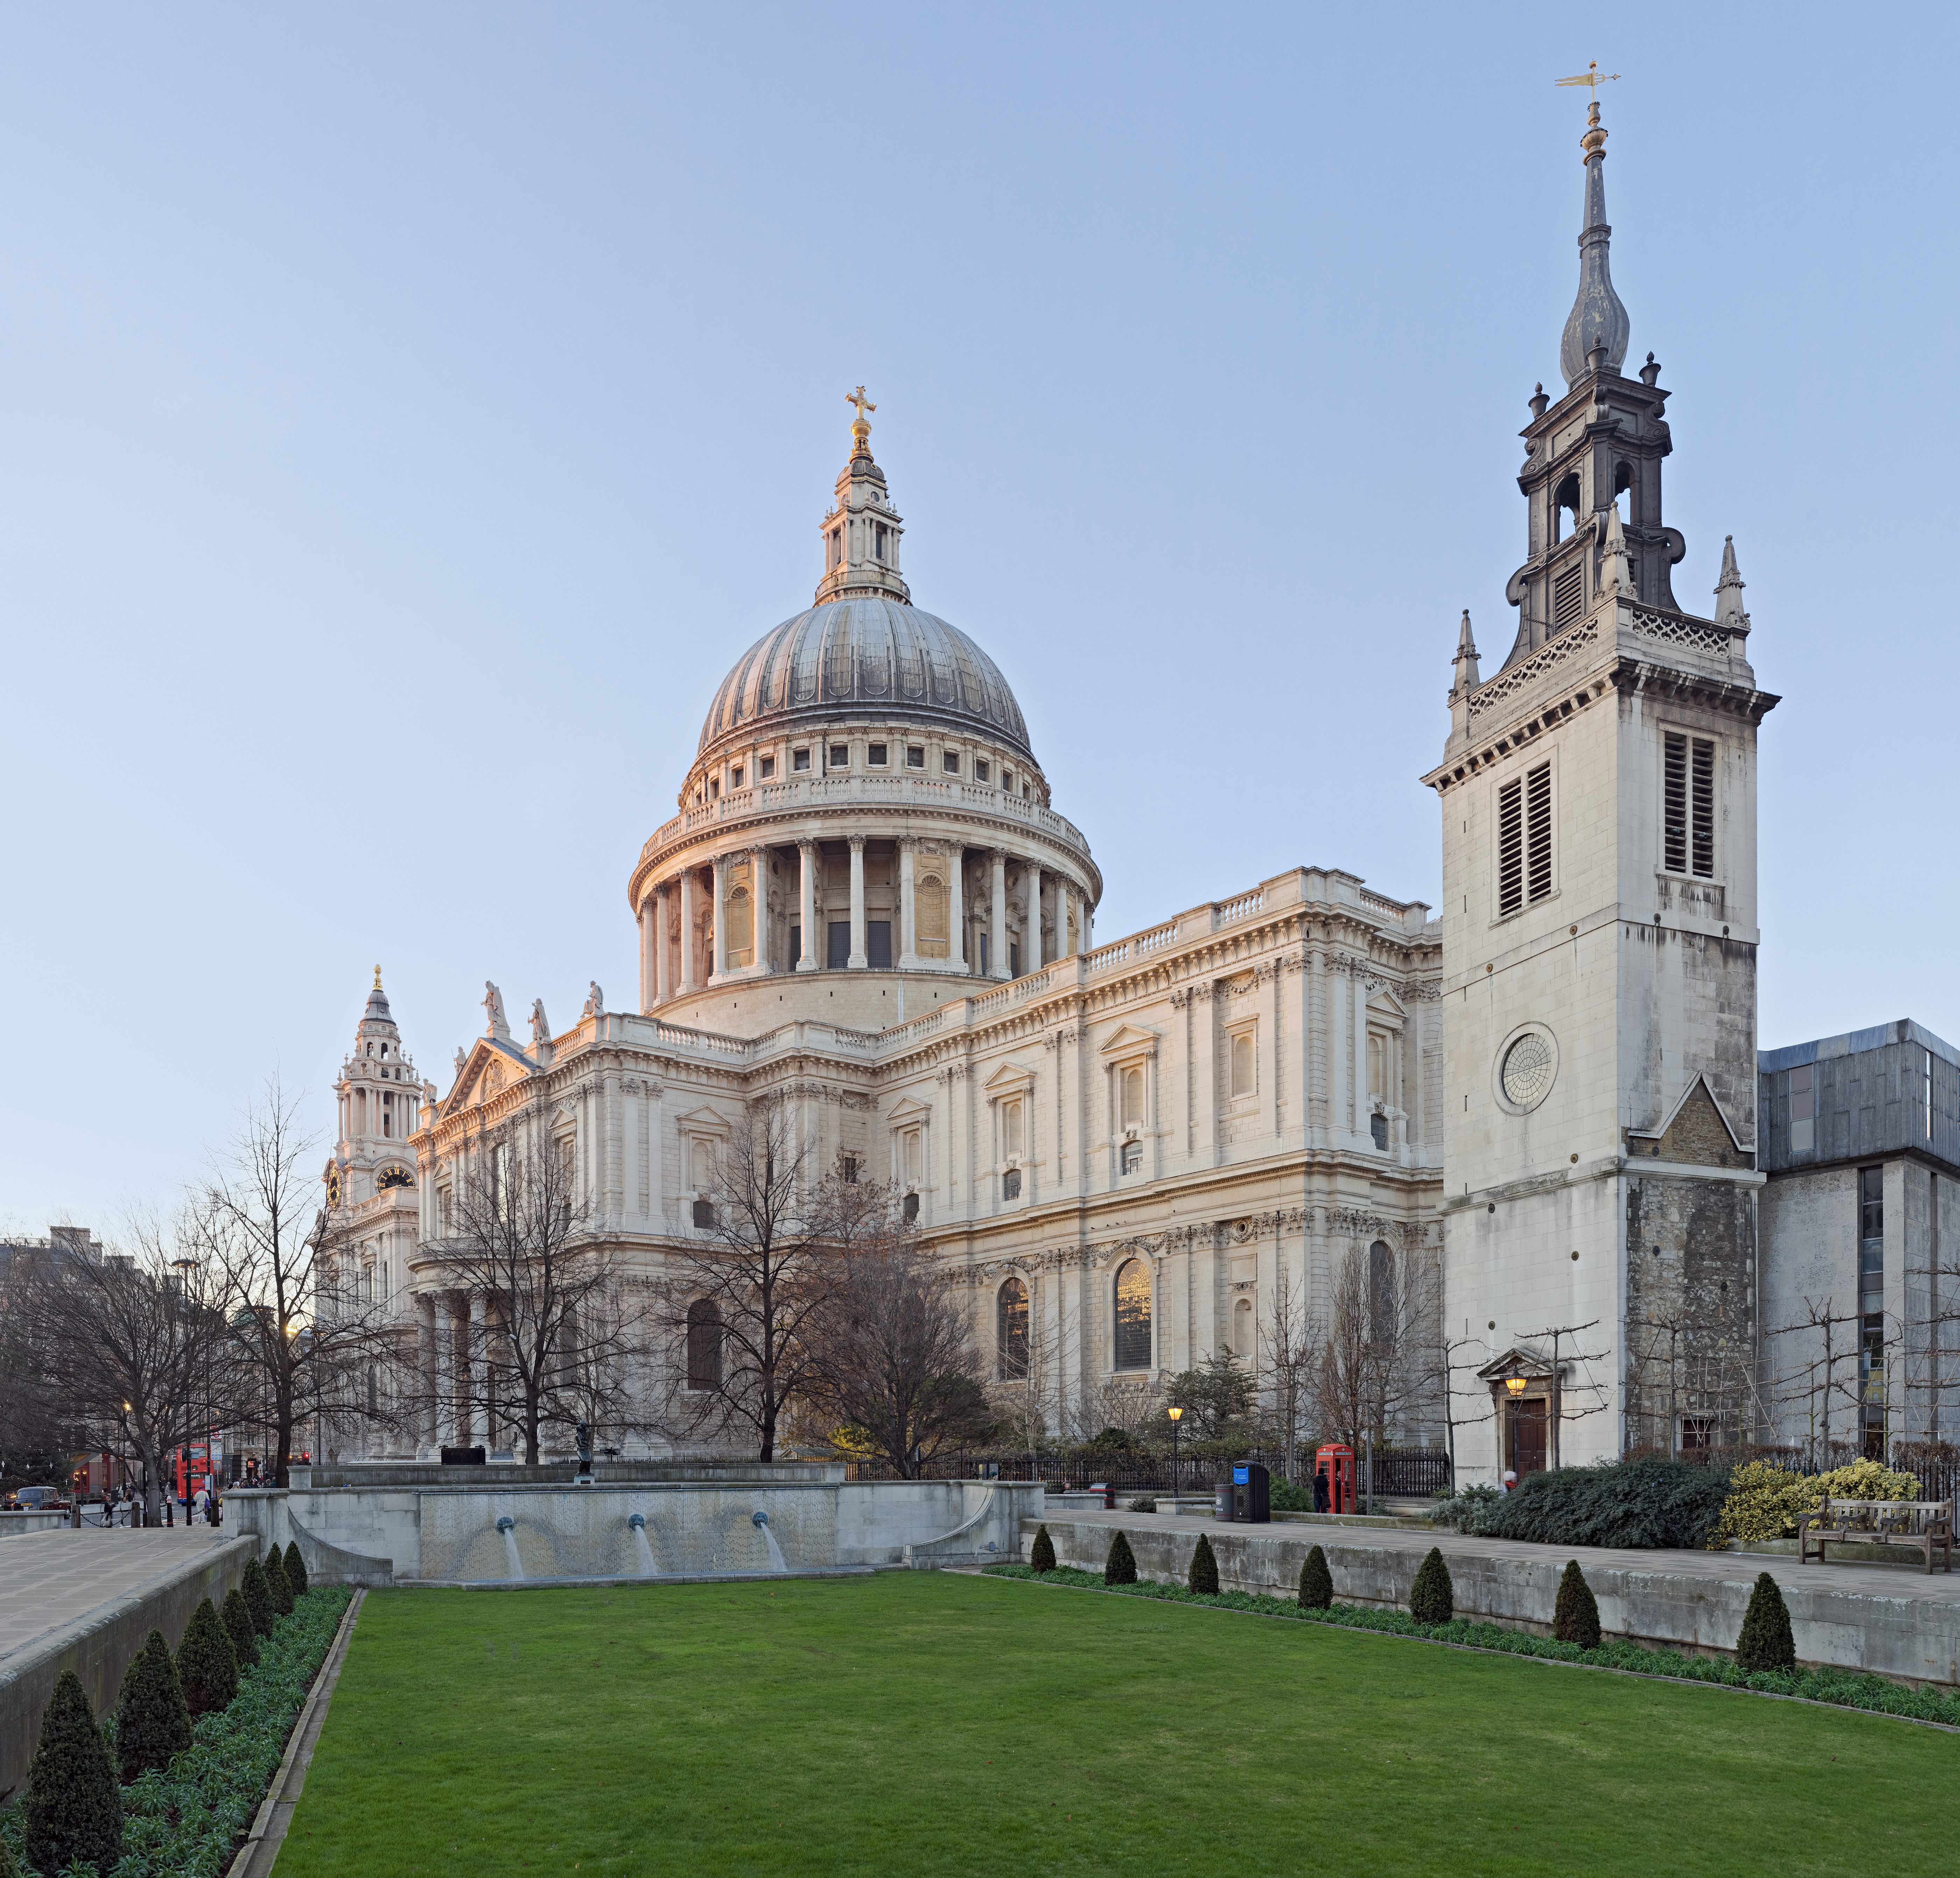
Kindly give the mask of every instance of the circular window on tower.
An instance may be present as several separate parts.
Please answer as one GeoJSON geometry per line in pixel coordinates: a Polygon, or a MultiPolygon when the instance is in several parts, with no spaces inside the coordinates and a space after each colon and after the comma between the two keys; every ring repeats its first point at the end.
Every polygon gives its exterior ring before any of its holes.
{"type": "Polygon", "coordinates": [[[1551,1033],[1539,1025],[1529,1024],[1516,1030],[1501,1045],[1496,1059],[1495,1091],[1501,1106],[1513,1114],[1527,1113],[1540,1104],[1551,1089],[1558,1070],[1558,1047],[1551,1033]]]}

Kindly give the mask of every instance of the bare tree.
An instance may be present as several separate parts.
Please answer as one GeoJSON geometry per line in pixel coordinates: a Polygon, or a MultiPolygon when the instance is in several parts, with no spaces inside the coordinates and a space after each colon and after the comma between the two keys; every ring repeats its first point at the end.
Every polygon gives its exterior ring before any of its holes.
{"type": "Polygon", "coordinates": [[[261,1422],[274,1452],[273,1485],[286,1486],[296,1431],[320,1418],[392,1419],[392,1408],[379,1400],[371,1406],[357,1383],[371,1364],[392,1358],[383,1304],[358,1298],[337,1269],[339,1243],[318,1200],[313,1165],[317,1144],[299,1125],[300,1101],[286,1098],[276,1076],[247,1115],[230,1154],[192,1198],[186,1233],[189,1255],[211,1267],[212,1289],[231,1301],[230,1364],[235,1418],[261,1422]]]}
{"type": "Polygon", "coordinates": [[[1456,1429],[1495,1419],[1496,1411],[1487,1391],[1478,1388],[1459,1391],[1456,1381],[1460,1371],[1475,1372],[1481,1365],[1475,1358],[1463,1359],[1459,1353],[1474,1350],[1488,1358],[1489,1346],[1485,1338],[1471,1335],[1466,1320],[1465,1334],[1458,1338],[1448,1338],[1438,1311],[1431,1333],[1421,1344],[1429,1384],[1440,1399],[1452,1488],[1456,1479],[1456,1429]],[[1466,1393],[1483,1405],[1483,1413],[1458,1417],[1454,1412],[1456,1396],[1466,1393]]]}
{"type": "Polygon", "coordinates": [[[1799,1358],[1794,1367],[1777,1376],[1775,1399],[1779,1405],[1799,1401],[1804,1404],[1808,1422],[1807,1441],[1814,1466],[1821,1449],[1823,1466],[1830,1466],[1832,1448],[1831,1413],[1834,1397],[1841,1396],[1853,1416],[1861,1399],[1858,1386],[1856,1339],[1847,1348],[1838,1342],[1835,1333],[1839,1326],[1856,1326],[1861,1322],[1859,1313],[1837,1313],[1828,1296],[1820,1303],[1806,1295],[1803,1300],[1805,1316],[1769,1333],[1778,1338],[1810,1332],[1818,1340],[1807,1354],[1799,1358]],[[1850,1382],[1839,1380],[1838,1369],[1849,1361],[1850,1382]]]}
{"type": "Polygon", "coordinates": [[[1307,1294],[1282,1261],[1278,1271],[1266,1316],[1260,1327],[1260,1351],[1265,1377],[1281,1437],[1283,1475],[1290,1482],[1297,1479],[1297,1442],[1312,1406],[1314,1377],[1325,1334],[1323,1326],[1309,1311],[1307,1294]]]}
{"type": "Polygon", "coordinates": [[[855,1181],[845,1163],[819,1173],[784,1104],[771,1100],[756,1106],[719,1152],[699,1235],[671,1254],[658,1291],[666,1332],[679,1360],[669,1363],[665,1421],[670,1435],[744,1430],[753,1440],[759,1460],[772,1460],[785,1410],[804,1388],[812,1361],[804,1326],[827,1301],[838,1257],[873,1227],[880,1214],[883,1190],[855,1181]]]}
{"type": "Polygon", "coordinates": [[[856,1431],[905,1478],[916,1478],[943,1447],[986,1437],[994,1423],[983,1390],[967,1311],[919,1246],[916,1228],[898,1217],[899,1195],[888,1189],[868,1212],[853,1245],[835,1256],[821,1307],[803,1318],[800,1338],[809,1358],[802,1382],[804,1398],[835,1426],[856,1431]]]}
{"type": "MultiPolygon", "coordinates": [[[[479,1410],[494,1434],[501,1423],[521,1431],[526,1465],[538,1464],[541,1427],[623,1420],[629,1412],[628,1373],[645,1346],[644,1314],[636,1291],[625,1283],[610,1249],[593,1237],[588,1205],[579,1192],[570,1141],[549,1141],[535,1115],[480,1137],[453,1187],[449,1229],[434,1247],[443,1288],[459,1295],[469,1326],[464,1348],[450,1353],[444,1401],[431,1405],[466,1428],[479,1410]]],[[[427,1403],[427,1380],[412,1393],[427,1403]]]]}
{"type": "Polygon", "coordinates": [[[226,1338],[224,1276],[147,1221],[131,1226],[135,1253],[91,1258],[60,1244],[16,1259],[14,1313],[38,1382],[61,1421],[86,1429],[91,1446],[116,1450],[142,1471],[147,1519],[153,1523],[160,1515],[170,1454],[214,1420],[207,1391],[215,1359],[226,1338]]]}
{"type": "Polygon", "coordinates": [[[1333,1273],[1325,1333],[1314,1378],[1315,1402],[1322,1424],[1357,1444],[1366,1436],[1380,1446],[1403,1408],[1420,1399],[1423,1381],[1421,1364],[1411,1360],[1416,1352],[1423,1299],[1420,1286],[1402,1282],[1401,1262],[1379,1241],[1380,1256],[1350,1250],[1333,1273]]]}

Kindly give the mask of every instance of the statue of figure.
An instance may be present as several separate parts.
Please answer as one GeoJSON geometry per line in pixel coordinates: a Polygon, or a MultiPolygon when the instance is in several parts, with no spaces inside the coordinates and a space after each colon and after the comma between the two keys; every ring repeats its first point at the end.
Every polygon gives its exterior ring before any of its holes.
{"type": "Polygon", "coordinates": [[[456,1077],[460,1079],[466,1067],[466,1052],[461,1046],[458,1046],[454,1053],[454,1073],[456,1077]]]}
{"type": "Polygon", "coordinates": [[[535,999],[530,1020],[533,1049],[551,1042],[551,1033],[541,998],[535,999]]]}
{"type": "Polygon", "coordinates": [[[579,1472],[582,1474],[590,1474],[593,1463],[593,1441],[592,1431],[589,1424],[581,1421],[576,1426],[576,1438],[579,1472]]]}
{"type": "Polygon", "coordinates": [[[589,995],[583,1009],[582,1017],[594,1017],[603,1015],[603,992],[594,980],[589,982],[589,995]]]}
{"type": "Polygon", "coordinates": [[[482,1002],[488,1017],[487,1035],[507,1038],[510,1034],[501,992],[495,983],[485,979],[485,996],[482,1002]]]}

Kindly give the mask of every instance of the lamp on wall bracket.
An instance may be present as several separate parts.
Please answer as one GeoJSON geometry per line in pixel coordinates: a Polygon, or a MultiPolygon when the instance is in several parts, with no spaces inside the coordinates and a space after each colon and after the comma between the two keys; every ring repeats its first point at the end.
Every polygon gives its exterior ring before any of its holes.
{"type": "Polygon", "coordinates": [[[1504,1385],[1511,1399],[1516,1400],[1522,1396],[1527,1386],[1528,1379],[1521,1373],[1514,1373],[1505,1378],[1504,1385]]]}

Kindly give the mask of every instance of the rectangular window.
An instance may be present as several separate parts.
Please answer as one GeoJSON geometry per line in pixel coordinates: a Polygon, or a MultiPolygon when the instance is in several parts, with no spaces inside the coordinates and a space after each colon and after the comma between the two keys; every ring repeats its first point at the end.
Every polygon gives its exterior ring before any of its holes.
{"type": "Polygon", "coordinates": [[[982,929],[978,934],[977,954],[979,974],[983,976],[988,976],[991,969],[991,934],[982,929]]]}
{"type": "Polygon", "coordinates": [[[889,969],[892,966],[891,924],[889,921],[868,920],[866,924],[867,964],[870,969],[889,969]]]}
{"type": "Polygon", "coordinates": [[[1708,879],[1714,874],[1714,743],[1709,740],[1694,739],[1691,747],[1692,817],[1692,867],[1694,876],[1708,879]]]}
{"type": "Polygon", "coordinates": [[[922,769],[925,766],[925,753],[923,746],[908,746],[906,753],[906,762],[908,768],[922,769]]]}
{"type": "Polygon", "coordinates": [[[1253,1096],[1256,1092],[1256,1031],[1249,1028],[1232,1036],[1230,1042],[1230,1095],[1234,1098],[1253,1096]]]}
{"type": "Polygon", "coordinates": [[[1010,978],[1018,978],[1021,974],[1021,948],[1018,941],[1010,941],[1009,944],[1010,978]]]}
{"type": "Polygon", "coordinates": [[[1882,1458],[1886,1419],[1885,1362],[1885,1288],[1882,1167],[1867,1167],[1859,1172],[1860,1234],[1860,1378],[1866,1448],[1868,1453],[1882,1458]]]}
{"type": "Polygon", "coordinates": [[[1553,889],[1552,848],[1553,820],[1551,765],[1540,765],[1524,776],[1500,785],[1497,798],[1497,895],[1499,917],[1508,916],[1526,902],[1548,897],[1553,889]]]}
{"type": "Polygon", "coordinates": [[[1003,768],[1002,787],[1006,792],[1011,794],[1013,789],[1013,776],[1012,770],[1003,768]]]}
{"type": "Polygon", "coordinates": [[[1558,575],[1554,583],[1553,606],[1554,631],[1561,630],[1579,620],[1584,610],[1583,568],[1582,562],[1575,562],[1558,575]]]}
{"type": "Polygon", "coordinates": [[[792,923],[789,928],[789,955],[792,967],[802,958],[802,928],[800,923],[792,923]]]}
{"type": "Polygon", "coordinates": [[[709,800],[713,801],[719,799],[721,785],[719,778],[711,779],[709,785],[709,800]]]}
{"type": "Polygon", "coordinates": [[[1809,1151],[1815,1147],[1815,1065],[1800,1065],[1789,1072],[1790,1147],[1793,1151],[1809,1151]]]}
{"type": "Polygon", "coordinates": [[[987,759],[976,759],[974,767],[974,774],[976,780],[984,783],[990,779],[990,768],[987,759]]]}
{"type": "Polygon", "coordinates": [[[850,954],[851,925],[847,921],[829,921],[827,937],[827,963],[830,969],[847,969],[850,954]]]}
{"type": "Polygon", "coordinates": [[[858,1157],[854,1154],[843,1154],[839,1156],[839,1166],[842,1179],[846,1184],[854,1184],[858,1182],[859,1172],[858,1157]]]}
{"type": "Polygon", "coordinates": [[[956,753],[946,751],[943,755],[943,769],[946,774],[957,775],[960,771],[960,757],[956,753]]]}
{"type": "Polygon", "coordinates": [[[887,529],[886,524],[875,524],[875,558],[881,562],[884,562],[886,550],[887,529]]]}
{"type": "Polygon", "coordinates": [[[763,756],[759,760],[759,775],[760,780],[767,781],[773,778],[775,774],[776,759],[772,756],[763,756]]]}
{"type": "Polygon", "coordinates": [[[874,742],[869,744],[867,752],[867,763],[872,766],[886,766],[887,761],[887,745],[882,742],[874,742]]]}
{"type": "Polygon", "coordinates": [[[1004,1200],[1014,1200],[1020,1197],[1022,1189],[1021,1170],[1018,1168],[1010,1168],[1002,1175],[1002,1195],[1004,1200]]]}
{"type": "Polygon", "coordinates": [[[742,766],[736,766],[732,769],[730,779],[730,788],[738,789],[743,786],[745,771],[742,766]]]}
{"type": "Polygon", "coordinates": [[[1715,745],[1713,741],[1671,732],[1663,734],[1663,868],[1666,871],[1709,878],[1714,875],[1714,807],[1715,745]]]}
{"type": "Polygon", "coordinates": [[[849,767],[849,753],[848,743],[832,743],[829,747],[829,768],[835,769],[845,769],[849,767]]]}
{"type": "Polygon", "coordinates": [[[692,1221],[696,1228],[711,1228],[715,1222],[714,1204],[711,1200],[698,1197],[692,1203],[692,1221]]]}
{"type": "Polygon", "coordinates": [[[1121,1152],[1119,1172],[1122,1176],[1127,1176],[1139,1172],[1142,1167],[1143,1146],[1140,1141],[1130,1141],[1123,1144],[1121,1152]]]}
{"type": "Polygon", "coordinates": [[[810,751],[807,748],[794,750],[792,753],[792,772],[803,772],[810,769],[810,751]]]}

